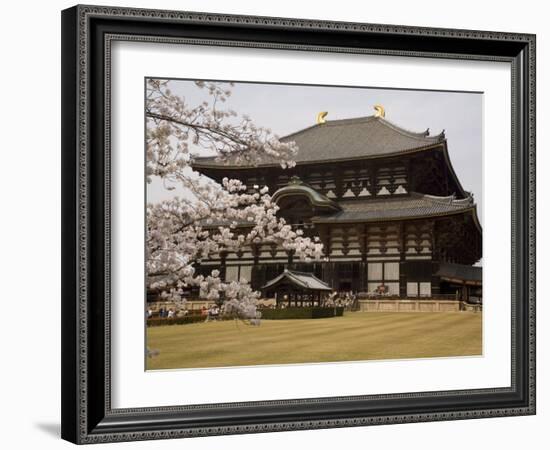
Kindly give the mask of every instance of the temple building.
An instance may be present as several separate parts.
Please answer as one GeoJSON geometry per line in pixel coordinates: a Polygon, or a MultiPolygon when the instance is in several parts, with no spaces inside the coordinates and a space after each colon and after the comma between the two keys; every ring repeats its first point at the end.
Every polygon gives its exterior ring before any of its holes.
{"type": "Polygon", "coordinates": [[[276,160],[264,160],[252,167],[217,161],[214,157],[197,158],[193,168],[219,182],[225,177],[239,179],[252,189],[254,185],[267,186],[279,208],[279,214],[294,227],[303,229],[305,236],[318,236],[324,245],[324,257],[322,261],[307,263],[297,261],[281,247],[267,244],[244,249],[238,253],[221,255],[219,259],[202,262],[201,270],[221,269],[225,280],[247,279],[255,290],[274,285],[273,281],[287,270],[310,274],[336,291],[375,293],[402,299],[419,297],[468,299],[472,296],[481,297],[481,267],[473,266],[482,258],[482,232],[472,194],[463,189],[450,161],[445,133],[431,135],[428,130],[421,132],[408,131],[386,120],[383,108],[377,105],[375,115],[341,120],[326,120],[326,113],[320,113],[315,125],[284,137],[282,141],[294,141],[298,147],[295,167],[282,169],[276,160]]]}

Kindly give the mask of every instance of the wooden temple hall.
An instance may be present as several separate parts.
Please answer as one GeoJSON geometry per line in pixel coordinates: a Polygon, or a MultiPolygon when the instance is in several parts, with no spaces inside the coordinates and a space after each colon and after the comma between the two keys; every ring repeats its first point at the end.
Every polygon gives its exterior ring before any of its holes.
{"type": "Polygon", "coordinates": [[[282,141],[295,141],[299,148],[294,169],[282,169],[276,160],[265,160],[253,167],[220,162],[210,157],[197,158],[194,165],[197,170],[220,183],[224,177],[240,179],[249,186],[266,186],[280,209],[279,214],[295,227],[303,229],[305,235],[320,238],[324,245],[324,257],[322,261],[307,264],[297,261],[282,248],[269,244],[259,245],[203,263],[200,270],[220,269],[226,280],[246,279],[258,290],[277,284],[286,270],[309,274],[334,291],[379,294],[403,299],[418,297],[446,298],[466,300],[471,296],[481,297],[481,267],[474,266],[482,257],[482,234],[473,195],[463,189],[450,161],[445,133],[431,135],[428,131],[410,132],[386,120],[383,108],[377,105],[375,115],[341,120],[327,120],[326,113],[320,113],[315,125],[284,137],[282,141]]]}

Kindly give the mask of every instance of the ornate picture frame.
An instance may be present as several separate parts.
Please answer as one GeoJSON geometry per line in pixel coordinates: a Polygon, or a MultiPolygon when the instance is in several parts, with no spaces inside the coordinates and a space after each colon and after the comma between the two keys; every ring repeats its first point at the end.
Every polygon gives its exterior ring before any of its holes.
{"type": "Polygon", "coordinates": [[[535,414],[535,35],[525,34],[276,18],[91,6],[76,6],[62,11],[62,438],[78,444],[356,426],[535,414]],[[512,259],[511,318],[511,386],[496,386],[488,388],[349,396],[341,395],[326,397],[130,408],[112,408],[112,373],[114,366],[111,351],[111,243],[111,149],[111,44],[121,41],[177,45],[183,43],[194,45],[325,52],[455,60],[496,61],[508,63],[511,68],[511,147],[512,151],[511,196],[512,259]]]}

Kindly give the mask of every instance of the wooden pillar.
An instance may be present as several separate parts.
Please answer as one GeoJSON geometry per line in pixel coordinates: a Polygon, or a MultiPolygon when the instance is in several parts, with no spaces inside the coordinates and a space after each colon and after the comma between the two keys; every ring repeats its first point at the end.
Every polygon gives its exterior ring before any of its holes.
{"type": "Polygon", "coordinates": [[[253,289],[257,290],[266,283],[262,283],[259,262],[261,251],[261,244],[253,244],[251,247],[252,254],[254,259],[253,258],[253,263],[251,271],[251,276],[250,285],[253,289]]]}
{"type": "Polygon", "coordinates": [[[402,300],[407,298],[407,288],[406,265],[406,232],[405,225],[402,221],[399,227],[399,251],[400,255],[399,270],[399,296],[402,300]]]}
{"type": "Polygon", "coordinates": [[[342,239],[342,253],[346,256],[348,255],[349,251],[349,247],[350,233],[354,232],[353,231],[353,228],[345,225],[342,228],[343,232],[342,239]]]}
{"type": "Polygon", "coordinates": [[[441,281],[439,277],[435,275],[439,269],[440,265],[439,261],[434,257],[436,254],[436,235],[435,237],[436,230],[435,221],[430,221],[430,235],[432,266],[431,289],[431,297],[437,297],[440,293],[440,285],[441,281]]]}
{"type": "Polygon", "coordinates": [[[322,266],[322,279],[328,284],[332,286],[333,280],[332,268],[332,264],[330,261],[332,241],[331,233],[331,229],[330,225],[323,225],[318,228],[318,233],[321,240],[323,244],[323,252],[325,256],[325,260],[322,266]]]}
{"type": "Polygon", "coordinates": [[[253,264],[255,265],[259,264],[259,262],[261,251],[261,244],[253,244],[252,247],[253,260],[253,264]]]}
{"type": "Polygon", "coordinates": [[[287,253],[288,259],[289,270],[293,262],[293,258],[294,252],[291,250],[290,249],[287,253]]]}
{"type": "Polygon", "coordinates": [[[368,190],[373,197],[378,195],[379,188],[378,183],[378,167],[376,166],[371,166],[369,170],[369,181],[368,190]]]}
{"type": "Polygon", "coordinates": [[[367,224],[363,224],[356,227],[356,231],[359,244],[359,248],[361,255],[361,261],[359,264],[359,282],[358,291],[367,291],[367,263],[366,265],[368,248],[367,241],[367,224]]]}
{"type": "Polygon", "coordinates": [[[334,288],[334,283],[335,279],[334,272],[334,263],[332,262],[327,262],[325,268],[326,266],[326,277],[328,284],[334,288]]]}
{"type": "Polygon", "coordinates": [[[343,184],[343,175],[342,170],[338,167],[334,170],[335,194],[337,198],[337,201],[341,199],[344,193],[344,189],[345,187],[343,184]]]}
{"type": "Polygon", "coordinates": [[[220,279],[223,281],[227,280],[226,279],[226,264],[227,252],[221,252],[220,255],[221,262],[220,265],[220,279]]]}

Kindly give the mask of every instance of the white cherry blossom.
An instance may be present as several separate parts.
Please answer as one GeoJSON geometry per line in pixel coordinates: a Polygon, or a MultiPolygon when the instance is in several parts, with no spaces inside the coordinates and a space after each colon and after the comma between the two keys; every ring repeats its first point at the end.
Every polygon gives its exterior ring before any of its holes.
{"type": "Polygon", "coordinates": [[[215,153],[220,160],[231,160],[232,164],[256,164],[264,158],[276,158],[283,168],[292,167],[297,148],[294,143],[283,143],[267,129],[255,125],[250,117],[237,115],[234,111],[220,108],[232,92],[221,84],[199,81],[195,83],[198,89],[205,89],[211,100],[194,106],[170,91],[168,81],[148,79],[146,106],[147,176],[150,183],[153,175],[167,181],[167,190],[176,183],[190,193],[189,198],[177,197],[147,206],[147,255],[148,289],[161,293],[163,298],[181,302],[184,287],[199,286],[201,297],[221,303],[223,313],[250,319],[257,323],[256,303],[260,294],[252,289],[247,281],[223,282],[217,269],[207,276],[195,274],[195,267],[200,261],[237,251],[247,246],[269,244],[280,246],[296,258],[305,261],[319,260],[322,256],[322,245],[318,239],[311,240],[277,216],[278,207],[271,199],[267,187],[254,185],[251,191],[239,180],[225,178],[221,185],[193,171],[191,149],[199,147],[215,153]]]}

